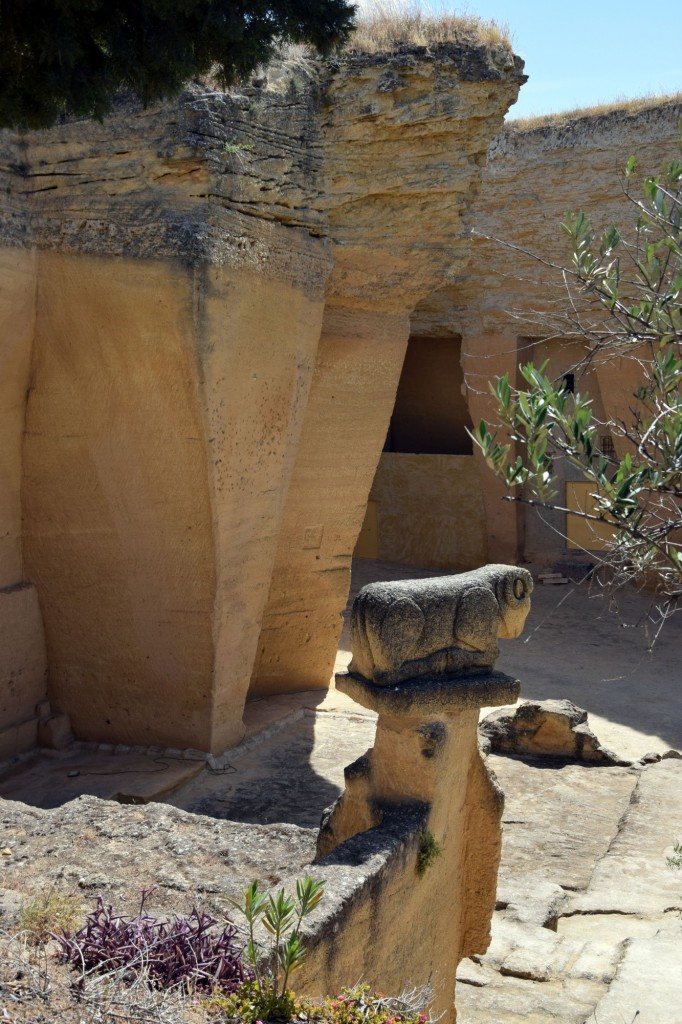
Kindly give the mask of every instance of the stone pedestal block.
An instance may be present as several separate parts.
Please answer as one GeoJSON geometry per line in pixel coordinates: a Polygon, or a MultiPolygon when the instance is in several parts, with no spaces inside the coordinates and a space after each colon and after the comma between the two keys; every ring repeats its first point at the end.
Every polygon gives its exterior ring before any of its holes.
{"type": "Polygon", "coordinates": [[[337,688],[363,706],[379,713],[374,747],[345,770],[345,791],[324,818],[318,841],[318,856],[323,856],[347,839],[379,823],[382,817],[382,806],[391,803],[424,803],[430,806],[430,821],[448,822],[452,802],[452,784],[459,778],[465,790],[467,779],[466,769],[471,757],[480,758],[477,747],[478,710],[482,707],[513,703],[517,700],[520,683],[499,671],[455,680],[444,678],[420,679],[390,687],[378,686],[357,675],[344,672],[335,674],[337,688]]]}
{"type": "MultiPolygon", "coordinates": [[[[400,900],[404,900],[406,924],[410,919],[412,903],[429,917],[417,968],[432,980],[434,1011],[454,1022],[455,971],[461,958],[486,951],[495,903],[496,881],[501,849],[501,819],[503,796],[480,754],[477,739],[479,707],[516,701],[520,684],[512,677],[493,671],[472,677],[453,678],[435,677],[409,681],[393,686],[378,686],[358,675],[344,672],[336,675],[337,688],[379,714],[374,747],[345,770],[345,790],[324,818],[318,840],[318,859],[332,853],[338,859],[347,840],[378,826],[398,809],[423,809],[422,826],[413,848],[417,860],[405,868],[400,900]]],[[[388,942],[385,957],[379,957],[373,982],[389,991],[396,982],[388,942]]]]}

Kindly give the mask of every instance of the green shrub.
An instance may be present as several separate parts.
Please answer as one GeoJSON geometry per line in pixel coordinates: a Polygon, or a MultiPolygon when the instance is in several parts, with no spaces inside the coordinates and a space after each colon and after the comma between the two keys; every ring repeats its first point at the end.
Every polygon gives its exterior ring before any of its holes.
{"type": "Polygon", "coordinates": [[[430,831],[425,831],[420,834],[420,844],[417,859],[416,871],[419,877],[423,877],[428,868],[442,853],[442,848],[430,831]]]}
{"type": "Polygon", "coordinates": [[[682,843],[676,843],[673,847],[673,856],[666,858],[666,864],[672,868],[682,869],[682,843]]]}
{"type": "Polygon", "coordinates": [[[290,1020],[293,1010],[293,994],[286,989],[289,978],[305,961],[305,947],[299,935],[302,920],[311,913],[323,897],[323,882],[316,882],[310,875],[296,882],[296,897],[286,895],[283,888],[275,895],[262,892],[256,880],[244,890],[242,901],[229,900],[231,904],[245,916],[248,928],[248,939],[244,955],[255,973],[255,979],[241,986],[235,994],[236,1000],[241,1000],[239,1012],[232,1014],[247,1022],[276,1017],[290,1020]],[[263,952],[255,938],[255,929],[260,922],[272,936],[269,948],[263,952]]]}
{"type": "MultiPolygon", "coordinates": [[[[344,988],[339,996],[325,999],[318,1003],[306,998],[298,999],[290,992],[286,992],[287,1004],[282,1006],[278,1019],[304,1021],[310,1024],[425,1024],[429,1019],[426,1009],[430,995],[429,988],[417,989],[397,997],[389,997],[373,992],[368,985],[359,985],[354,988],[344,988]]],[[[247,1024],[261,1024],[268,1019],[268,1014],[256,1015],[252,984],[246,984],[232,994],[216,996],[203,1002],[205,1008],[218,1016],[218,1020],[243,1021],[247,1024]]]]}

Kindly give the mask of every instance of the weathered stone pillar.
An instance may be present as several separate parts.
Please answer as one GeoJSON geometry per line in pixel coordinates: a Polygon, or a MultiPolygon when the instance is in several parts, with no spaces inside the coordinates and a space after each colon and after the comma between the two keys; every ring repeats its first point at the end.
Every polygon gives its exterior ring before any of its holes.
{"type": "Polygon", "coordinates": [[[325,283],[324,321],[308,406],[286,502],[250,691],[254,695],[327,686],[332,669],[350,582],[350,562],[391,418],[409,331],[409,317],[419,302],[465,265],[469,252],[469,220],[488,146],[523,78],[517,58],[480,48],[464,53],[446,44],[426,53],[416,49],[389,56],[358,55],[347,60],[328,81],[327,102],[320,124],[320,174],[327,185],[318,202],[328,218],[332,269],[325,283]]]}
{"type": "Polygon", "coordinates": [[[428,826],[444,836],[449,832],[461,807],[460,797],[465,794],[472,759],[478,759],[477,729],[479,708],[514,703],[518,697],[519,683],[503,673],[491,673],[475,678],[464,678],[456,682],[439,680],[417,681],[390,687],[378,687],[346,672],[336,674],[337,688],[365,707],[378,713],[375,746],[345,770],[346,790],[322,825],[318,842],[318,855],[323,856],[347,839],[380,823],[385,806],[392,803],[424,803],[429,806],[428,826]]]}
{"type": "Polygon", "coordinates": [[[418,834],[416,863],[407,869],[399,892],[389,891],[382,898],[400,902],[399,921],[413,951],[406,966],[395,928],[381,927],[389,912],[380,899],[373,905],[375,946],[371,960],[365,963],[365,979],[383,991],[399,992],[408,984],[430,983],[433,989],[433,1012],[453,1022],[456,969],[461,958],[486,951],[490,938],[489,928],[495,905],[496,882],[501,848],[501,819],[503,796],[481,757],[476,739],[480,706],[515,703],[520,685],[511,677],[498,673],[451,683],[431,681],[380,688],[345,673],[337,675],[337,687],[366,707],[379,712],[375,746],[345,771],[346,790],[322,825],[317,854],[322,858],[349,838],[380,825],[391,812],[423,806],[423,830],[418,834]]]}
{"type": "Polygon", "coordinates": [[[295,465],[284,510],[278,546],[250,690],[251,696],[311,689],[326,685],[332,673],[344,609],[350,584],[351,554],[364,517],[366,498],[373,479],[390,418],[409,331],[407,316],[375,315],[344,310],[325,311],[311,390],[295,465]]]}
{"type": "MultiPolygon", "coordinates": [[[[318,859],[333,855],[333,864],[343,863],[343,844],[369,829],[378,831],[391,818],[422,812],[416,846],[416,863],[394,870],[393,882],[377,895],[372,907],[374,946],[365,946],[364,978],[385,991],[399,991],[407,985],[430,984],[433,989],[433,1011],[453,1022],[455,974],[460,959],[487,950],[501,846],[501,813],[504,800],[478,749],[477,728],[479,707],[515,703],[520,683],[492,669],[498,653],[496,636],[513,637],[520,633],[530,606],[531,574],[511,566],[491,565],[480,570],[440,579],[370,585],[362,590],[352,611],[351,634],[353,657],[348,671],[336,675],[337,688],[379,715],[374,747],[345,770],[345,791],[324,818],[318,841],[318,859]]],[[[366,940],[358,917],[356,942],[361,949],[366,940]]]]}
{"type": "Polygon", "coordinates": [[[0,184],[8,198],[0,213],[3,336],[0,349],[0,648],[0,755],[34,745],[36,729],[3,746],[2,730],[22,721],[45,691],[46,660],[51,710],[69,713],[77,739],[222,751],[243,737],[242,715],[275,557],[282,513],[305,410],[324,306],[323,283],[331,267],[323,217],[311,202],[316,162],[309,149],[317,130],[317,103],[309,91],[263,90],[250,97],[191,88],[178,101],[143,110],[123,97],[104,125],[78,121],[22,136],[3,132],[0,184]]]}

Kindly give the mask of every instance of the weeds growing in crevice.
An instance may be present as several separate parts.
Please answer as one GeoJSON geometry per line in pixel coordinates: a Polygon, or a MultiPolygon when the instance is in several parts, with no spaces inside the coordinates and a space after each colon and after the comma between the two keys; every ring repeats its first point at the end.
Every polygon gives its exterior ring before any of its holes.
{"type": "Polygon", "coordinates": [[[416,869],[419,877],[423,877],[427,870],[442,853],[442,848],[430,831],[423,831],[419,837],[419,846],[416,869]]]}
{"type": "Polygon", "coordinates": [[[446,3],[424,0],[374,0],[364,4],[357,17],[355,30],[344,47],[345,51],[369,53],[392,50],[401,45],[430,46],[441,43],[454,42],[476,45],[483,45],[491,49],[501,47],[511,52],[511,41],[508,26],[494,20],[486,20],[474,14],[455,11],[446,3]]]}
{"type": "MultiPolygon", "coordinates": [[[[282,1020],[299,1021],[309,1024],[427,1024],[435,1024],[428,1014],[428,1006],[433,995],[428,985],[407,990],[397,997],[388,996],[374,992],[369,985],[361,984],[354,987],[345,987],[337,997],[329,997],[319,1002],[304,998],[298,1000],[290,992],[291,1004],[282,1020]]],[[[218,1021],[243,1021],[248,1023],[261,1019],[253,1017],[253,1008],[247,1003],[240,1001],[240,991],[232,995],[205,1000],[204,1005],[209,1012],[217,1017],[218,1021]]]]}
{"type": "Polygon", "coordinates": [[[324,895],[323,884],[308,876],[296,882],[296,896],[287,895],[282,888],[277,894],[263,892],[256,880],[244,890],[242,900],[230,900],[231,905],[244,915],[249,930],[245,953],[253,974],[253,980],[242,987],[236,997],[240,1000],[238,1014],[240,1020],[253,1021],[275,1018],[290,1019],[294,1013],[294,997],[287,987],[290,976],[303,965],[306,953],[305,946],[300,936],[301,923],[318,905],[324,895]],[[264,948],[256,942],[256,929],[261,924],[271,936],[269,947],[264,948]]]}
{"type": "Polygon", "coordinates": [[[257,882],[244,890],[242,902],[230,901],[247,916],[248,938],[241,942],[234,924],[221,928],[209,915],[193,909],[192,914],[159,920],[144,908],[152,889],[143,891],[139,913],[133,916],[118,915],[99,895],[82,928],[53,935],[49,942],[37,942],[28,932],[0,933],[0,1007],[8,1006],[11,1024],[37,1024],[48,1020],[68,1024],[221,1024],[253,1024],[270,1021],[312,1024],[435,1024],[427,1011],[432,995],[428,986],[407,990],[397,997],[377,994],[367,984],[343,989],[340,995],[319,1001],[296,997],[287,987],[290,976],[302,964],[306,951],[300,933],[301,923],[323,899],[322,883],[307,877],[297,882],[295,895],[261,891],[257,882]],[[270,936],[270,942],[259,942],[263,928],[270,936]]]}

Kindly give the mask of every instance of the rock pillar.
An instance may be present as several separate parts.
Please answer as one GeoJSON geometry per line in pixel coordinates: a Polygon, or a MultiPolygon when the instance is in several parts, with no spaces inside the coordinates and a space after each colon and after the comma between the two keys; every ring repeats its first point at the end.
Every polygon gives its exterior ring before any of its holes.
{"type": "MultiPolygon", "coordinates": [[[[323,822],[318,843],[318,856],[324,857],[354,835],[380,825],[385,816],[400,808],[423,806],[423,826],[416,845],[416,863],[400,896],[405,929],[413,929],[412,944],[420,952],[415,955],[411,985],[429,981],[433,988],[433,1011],[453,1022],[455,974],[460,959],[487,950],[490,924],[495,904],[496,881],[501,845],[502,795],[479,752],[476,736],[479,707],[516,702],[519,685],[512,677],[492,672],[481,676],[450,681],[434,678],[384,688],[347,673],[337,673],[337,687],[367,708],[379,712],[375,746],[345,771],[346,789],[323,822]]],[[[396,975],[405,969],[394,955],[387,937],[376,939],[380,947],[385,941],[385,955],[376,957],[371,983],[386,991],[400,990],[408,979],[396,975]]]]}
{"type": "MultiPolygon", "coordinates": [[[[328,82],[325,110],[319,121],[320,176],[326,185],[318,201],[327,218],[332,269],[325,283],[324,319],[304,422],[285,502],[277,550],[251,683],[250,696],[327,686],[332,671],[350,582],[350,564],[391,417],[410,330],[409,317],[419,302],[465,266],[469,253],[470,216],[488,146],[521,82],[521,64],[509,55],[479,48],[466,55],[446,44],[426,53],[411,50],[392,55],[351,57],[328,82]]],[[[499,555],[514,558],[515,551],[500,544],[499,555]]]]}

